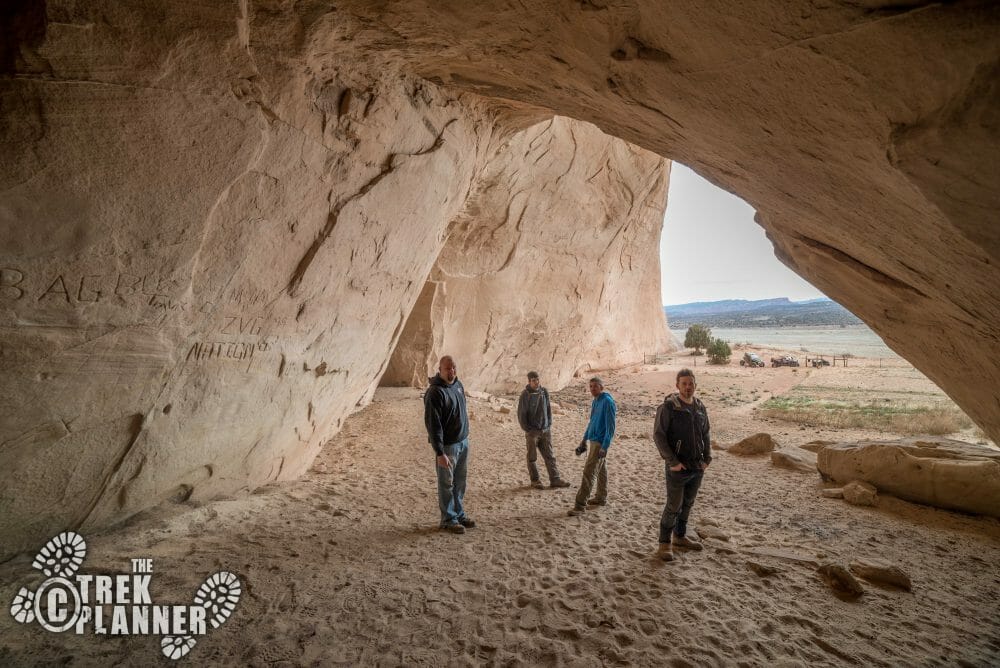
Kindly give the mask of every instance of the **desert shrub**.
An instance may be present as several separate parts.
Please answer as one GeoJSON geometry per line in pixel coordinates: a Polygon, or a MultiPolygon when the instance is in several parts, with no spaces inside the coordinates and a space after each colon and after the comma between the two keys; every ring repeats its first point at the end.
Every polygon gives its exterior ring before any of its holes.
{"type": "Polygon", "coordinates": [[[701,324],[695,324],[690,326],[685,335],[684,347],[689,348],[695,348],[695,355],[701,355],[700,348],[707,348],[711,341],[711,329],[701,324]]]}
{"type": "Polygon", "coordinates": [[[731,349],[727,341],[719,339],[713,339],[708,345],[706,351],[709,357],[710,364],[726,364],[730,361],[731,349]]]}

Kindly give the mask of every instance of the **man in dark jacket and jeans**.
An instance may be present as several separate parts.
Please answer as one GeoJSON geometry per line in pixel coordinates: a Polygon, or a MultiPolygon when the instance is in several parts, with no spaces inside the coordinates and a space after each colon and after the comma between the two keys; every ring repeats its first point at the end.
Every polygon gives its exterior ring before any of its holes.
{"type": "Polygon", "coordinates": [[[476,525],[475,521],[466,516],[463,505],[469,457],[469,424],[463,384],[457,379],[457,367],[450,356],[443,356],[439,363],[439,373],[431,379],[424,398],[425,408],[425,421],[429,441],[436,455],[439,505],[441,514],[440,527],[453,533],[461,534],[476,525]]]}
{"type": "Polygon", "coordinates": [[[541,452],[547,471],[551,488],[569,488],[569,483],[561,479],[553,451],[551,436],[552,414],[548,392],[540,383],[539,373],[531,371],[527,374],[528,384],[520,395],[517,412],[520,425],[526,436],[528,472],[531,486],[536,489],[544,489],[536,463],[538,452],[541,452]]]}
{"type": "Polygon", "coordinates": [[[655,414],[654,441],[665,463],[667,498],[660,522],[658,557],[666,561],[673,561],[673,547],[698,550],[703,549],[702,543],[686,537],[687,522],[705,471],[711,462],[710,427],[706,407],[695,395],[696,384],[693,372],[686,368],[679,371],[676,378],[677,392],[668,395],[655,414]]]}

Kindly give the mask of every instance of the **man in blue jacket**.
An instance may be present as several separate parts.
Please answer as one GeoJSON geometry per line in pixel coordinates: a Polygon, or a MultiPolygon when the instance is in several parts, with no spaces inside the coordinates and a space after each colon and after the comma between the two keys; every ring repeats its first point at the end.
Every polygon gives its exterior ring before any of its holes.
{"type": "Polygon", "coordinates": [[[589,380],[589,389],[593,398],[590,419],[584,437],[584,441],[577,450],[577,454],[582,454],[585,448],[589,448],[580,488],[576,498],[574,508],[568,512],[570,516],[582,515],[589,506],[606,506],[608,479],[606,460],[606,455],[614,435],[616,420],[616,405],[612,397],[604,388],[602,379],[596,376],[589,380]],[[596,478],[596,488],[594,498],[589,497],[596,478]]]}
{"type": "Polygon", "coordinates": [[[457,367],[451,356],[443,356],[439,363],[439,373],[430,379],[430,385],[425,394],[425,424],[428,434],[428,439],[436,455],[439,506],[441,514],[440,528],[461,535],[466,529],[475,527],[475,521],[465,515],[463,502],[465,493],[469,453],[469,425],[464,388],[457,378],[457,367]]]}

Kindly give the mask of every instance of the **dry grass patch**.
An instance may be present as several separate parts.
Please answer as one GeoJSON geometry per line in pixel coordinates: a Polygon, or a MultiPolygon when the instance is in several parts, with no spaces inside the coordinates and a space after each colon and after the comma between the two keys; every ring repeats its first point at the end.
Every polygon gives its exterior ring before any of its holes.
{"type": "Polygon", "coordinates": [[[943,435],[952,434],[972,427],[974,423],[955,405],[916,405],[891,399],[873,399],[866,401],[839,401],[808,396],[782,396],[769,399],[757,410],[762,416],[801,424],[842,429],[866,429],[903,434],[918,434],[943,435]]]}

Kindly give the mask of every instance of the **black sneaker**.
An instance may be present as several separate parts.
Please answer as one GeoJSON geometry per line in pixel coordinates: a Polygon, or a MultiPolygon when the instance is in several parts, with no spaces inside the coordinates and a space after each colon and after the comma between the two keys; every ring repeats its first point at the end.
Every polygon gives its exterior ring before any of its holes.
{"type": "Polygon", "coordinates": [[[441,527],[442,530],[457,534],[465,534],[465,528],[461,523],[456,522],[451,524],[445,525],[441,527]]]}
{"type": "Polygon", "coordinates": [[[464,528],[468,529],[475,528],[476,524],[475,520],[466,517],[458,520],[458,523],[464,528]]]}

